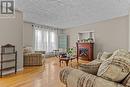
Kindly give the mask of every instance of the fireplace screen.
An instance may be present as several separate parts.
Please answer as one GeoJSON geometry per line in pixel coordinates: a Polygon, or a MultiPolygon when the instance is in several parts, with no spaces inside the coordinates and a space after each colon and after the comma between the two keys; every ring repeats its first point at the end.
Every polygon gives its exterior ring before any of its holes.
{"type": "Polygon", "coordinates": [[[79,51],[79,53],[81,57],[88,56],[88,49],[86,48],[80,48],[79,51]]]}

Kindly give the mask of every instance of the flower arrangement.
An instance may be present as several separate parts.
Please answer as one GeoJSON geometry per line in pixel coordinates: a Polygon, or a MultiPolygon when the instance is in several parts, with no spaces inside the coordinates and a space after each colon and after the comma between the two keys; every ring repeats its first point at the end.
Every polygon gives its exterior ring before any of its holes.
{"type": "Polygon", "coordinates": [[[84,42],[89,43],[93,43],[94,42],[93,38],[87,38],[89,39],[84,39],[77,42],[81,42],[86,43],[84,42]]]}

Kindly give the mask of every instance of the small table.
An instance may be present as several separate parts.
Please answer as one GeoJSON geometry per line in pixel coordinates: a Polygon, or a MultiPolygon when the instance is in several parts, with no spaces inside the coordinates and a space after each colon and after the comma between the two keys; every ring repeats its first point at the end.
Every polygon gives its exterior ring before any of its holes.
{"type": "Polygon", "coordinates": [[[75,59],[75,57],[66,57],[64,58],[59,58],[60,65],[61,67],[61,62],[65,61],[66,62],[66,66],[68,66],[69,61],[73,62],[71,61],[75,59]]]}

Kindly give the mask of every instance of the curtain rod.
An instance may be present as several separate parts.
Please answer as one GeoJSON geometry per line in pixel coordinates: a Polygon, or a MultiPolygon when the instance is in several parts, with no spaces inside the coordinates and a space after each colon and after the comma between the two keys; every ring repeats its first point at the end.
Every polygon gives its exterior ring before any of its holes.
{"type": "Polygon", "coordinates": [[[36,26],[40,27],[38,26],[47,28],[60,29],[61,30],[63,28],[58,28],[51,26],[46,25],[36,24],[33,23],[32,26],[36,26]]]}

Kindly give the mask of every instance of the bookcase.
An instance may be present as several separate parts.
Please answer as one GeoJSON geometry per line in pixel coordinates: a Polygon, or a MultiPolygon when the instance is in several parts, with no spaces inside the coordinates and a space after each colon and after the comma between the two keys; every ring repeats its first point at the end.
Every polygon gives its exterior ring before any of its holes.
{"type": "Polygon", "coordinates": [[[8,45],[1,46],[1,53],[0,66],[0,76],[2,77],[5,72],[7,73],[7,72],[11,71],[12,72],[13,70],[16,75],[17,69],[17,51],[15,51],[15,46],[14,46],[10,44],[6,44],[8,45]]]}

